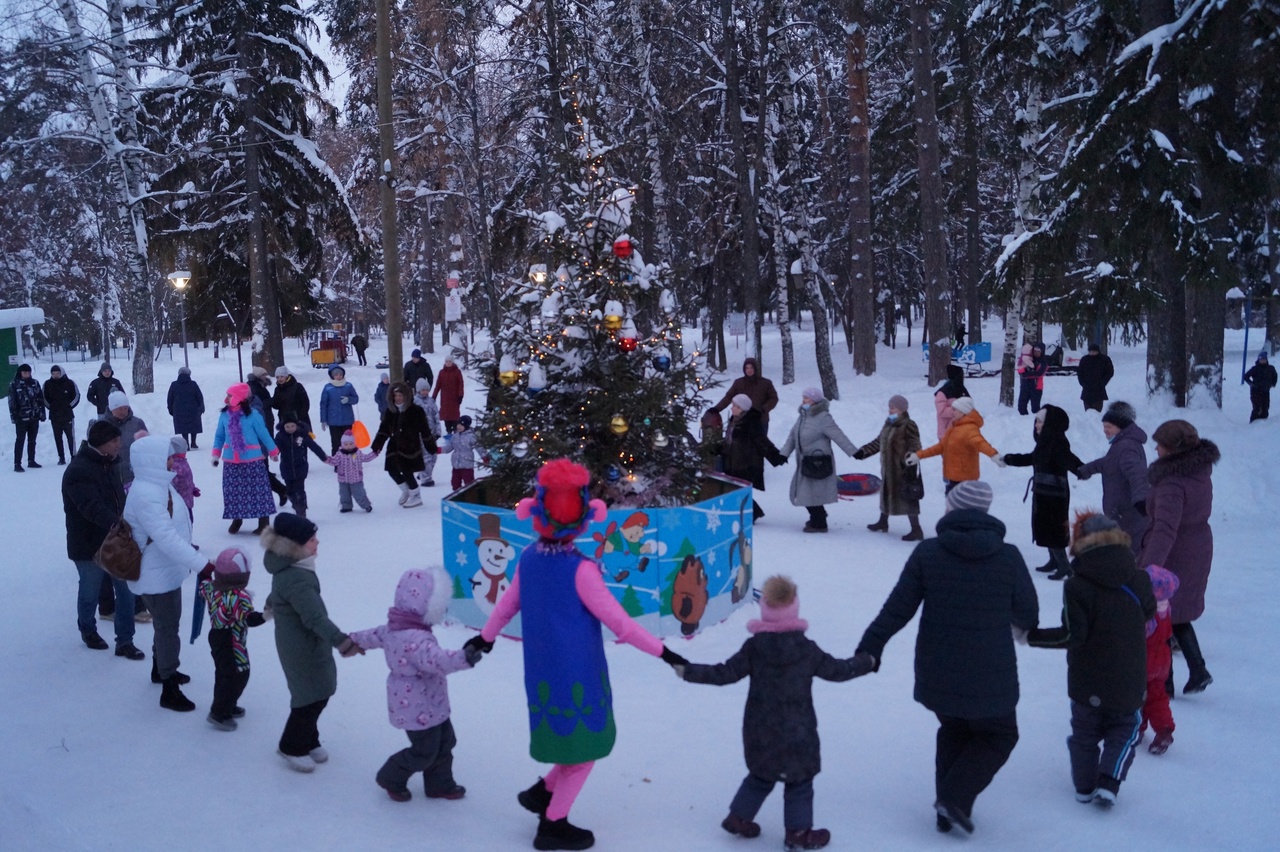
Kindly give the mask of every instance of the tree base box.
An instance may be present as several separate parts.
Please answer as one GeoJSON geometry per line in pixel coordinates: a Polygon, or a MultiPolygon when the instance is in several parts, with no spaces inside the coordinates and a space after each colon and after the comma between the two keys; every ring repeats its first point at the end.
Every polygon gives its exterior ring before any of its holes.
{"type": "MultiPolygon", "coordinates": [[[[605,582],[623,608],[644,627],[657,636],[689,636],[728,617],[735,609],[752,599],[752,488],[741,481],[707,473],[694,503],[676,507],[610,509],[606,520],[592,523],[575,542],[584,555],[602,565],[605,582]]],[[[513,507],[489,505],[487,479],[482,479],[447,496],[442,502],[443,557],[454,586],[449,611],[453,621],[480,629],[508,587],[523,549],[537,540],[529,521],[517,521],[513,507]]],[[[519,616],[509,623],[503,634],[517,639],[521,635],[519,616]]]]}

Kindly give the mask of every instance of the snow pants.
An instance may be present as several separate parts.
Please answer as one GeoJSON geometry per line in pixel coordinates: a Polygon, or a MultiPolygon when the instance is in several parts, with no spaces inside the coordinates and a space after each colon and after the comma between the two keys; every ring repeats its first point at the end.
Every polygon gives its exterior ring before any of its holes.
{"type": "Polygon", "coordinates": [[[372,507],[364,486],[363,482],[339,482],[340,509],[344,511],[351,510],[353,501],[366,511],[371,511],[372,507]]]}
{"type": "Polygon", "coordinates": [[[965,719],[936,714],[940,724],[937,734],[935,769],[936,801],[948,804],[970,815],[977,796],[989,785],[998,771],[1006,762],[1019,738],[1015,711],[1006,716],[980,719],[965,719]]]}
{"type": "Polygon", "coordinates": [[[1109,789],[1123,781],[1134,758],[1141,720],[1141,711],[1124,712],[1107,710],[1071,701],[1071,721],[1072,733],[1067,740],[1074,785],[1078,793],[1088,793],[1103,785],[1103,779],[1111,779],[1106,785],[1109,789]]]}
{"type": "Polygon", "coordinates": [[[451,721],[447,719],[438,725],[422,730],[406,730],[410,746],[390,756],[378,772],[376,778],[378,784],[387,790],[404,791],[412,774],[423,772],[424,792],[428,797],[441,795],[450,791],[456,786],[452,771],[453,751],[457,741],[451,721]]]}
{"type": "MultiPolygon", "coordinates": [[[[786,782],[784,786],[784,826],[787,831],[811,829],[813,825],[813,784],[811,778],[803,781],[786,782]]],[[[729,808],[730,813],[749,821],[753,819],[777,782],[749,774],[743,781],[729,808]]]]}
{"type": "Polygon", "coordinates": [[[1036,387],[1036,381],[1020,380],[1019,396],[1017,405],[1020,416],[1028,414],[1028,407],[1033,414],[1039,411],[1044,390],[1036,387]]]}
{"type": "Polygon", "coordinates": [[[285,755],[297,757],[309,755],[312,750],[320,746],[318,734],[318,719],[330,700],[326,698],[308,705],[292,708],[278,745],[279,751],[285,755]]]}
{"type": "Polygon", "coordinates": [[[210,629],[208,640],[215,668],[215,676],[213,698],[209,715],[219,721],[225,721],[232,718],[238,702],[246,687],[250,677],[250,671],[247,667],[242,671],[237,667],[232,640],[232,631],[228,629],[210,629]]]}

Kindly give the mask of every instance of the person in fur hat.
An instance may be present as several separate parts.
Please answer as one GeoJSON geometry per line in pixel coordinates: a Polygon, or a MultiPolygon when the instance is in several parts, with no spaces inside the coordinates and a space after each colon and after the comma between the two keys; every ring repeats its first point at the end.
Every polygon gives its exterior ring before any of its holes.
{"type": "Polygon", "coordinates": [[[1083,462],[1072,452],[1067,434],[1070,423],[1068,412],[1056,406],[1046,405],[1036,412],[1034,420],[1035,448],[1029,453],[1010,453],[1002,456],[1006,464],[1015,467],[1032,467],[1033,475],[1028,487],[1032,495],[1031,522],[1034,543],[1049,550],[1049,561],[1035,570],[1050,573],[1049,580],[1064,580],[1071,571],[1065,548],[1069,545],[1068,517],[1070,502],[1070,489],[1066,474],[1077,470],[1083,462]]]}
{"type": "Polygon", "coordinates": [[[1172,653],[1170,642],[1173,634],[1170,613],[1170,601],[1177,591],[1179,583],[1177,576],[1157,565],[1147,565],[1145,570],[1151,581],[1156,604],[1156,616],[1147,623],[1147,688],[1143,707],[1139,743],[1149,724],[1153,729],[1154,737],[1148,751],[1156,755],[1164,754],[1173,741],[1175,725],[1170,706],[1170,694],[1165,685],[1171,673],[1172,653]]]}
{"type": "Polygon", "coordinates": [[[350,634],[352,640],[364,650],[383,649],[389,672],[387,679],[388,712],[392,726],[406,732],[411,745],[389,757],[377,773],[375,781],[396,802],[408,802],[412,796],[406,785],[415,773],[422,772],[426,798],[456,800],[465,796],[465,788],[455,782],[452,769],[456,737],[451,721],[446,675],[474,667],[483,653],[474,647],[451,651],[441,648],[431,628],[442,620],[452,594],[450,578],[440,566],[426,570],[412,569],[401,575],[386,625],[350,634]]]}
{"type": "Polygon", "coordinates": [[[971,397],[960,397],[952,400],[952,410],[955,416],[950,426],[937,443],[930,447],[907,453],[904,462],[908,467],[918,465],[921,459],[941,455],[943,460],[943,474],[947,493],[960,482],[978,480],[980,476],[979,454],[988,455],[1000,468],[1005,466],[1003,459],[996,449],[984,438],[980,431],[985,421],[975,407],[971,397]]]}
{"type": "Polygon", "coordinates": [[[1212,682],[1193,624],[1204,612],[1206,591],[1213,558],[1213,533],[1210,521],[1213,505],[1212,469],[1222,456],[1215,442],[1201,438],[1193,425],[1185,420],[1170,420],[1160,425],[1153,434],[1158,458],[1148,469],[1149,488],[1146,505],[1149,523],[1138,564],[1158,564],[1179,578],[1179,593],[1171,602],[1172,631],[1190,671],[1183,694],[1203,692],[1212,682]]]}
{"type": "MultiPolygon", "coordinates": [[[[719,450],[723,472],[730,476],[750,482],[755,490],[765,491],[764,462],[767,458],[775,466],[785,463],[785,459],[768,438],[763,417],[747,394],[736,394],[731,403],[731,417],[725,427],[719,450]]],[[[753,497],[753,519],[757,521],[764,516],[764,511],[753,497]]]]}
{"type": "Polygon", "coordinates": [[[499,633],[518,612],[522,615],[522,644],[531,736],[530,754],[536,761],[555,764],[545,777],[517,796],[521,805],[540,817],[534,847],[543,850],[581,850],[594,845],[594,833],[571,824],[567,817],[596,760],[610,754],[617,735],[601,626],[608,626],[619,640],[674,665],[689,662],[663,646],[662,642],[629,617],[605,585],[601,566],[583,555],[573,543],[592,521],[604,521],[607,511],[603,501],[589,499],[590,476],[586,469],[564,458],[545,462],[538,474],[535,496],[517,503],[516,518],[530,521],[539,539],[524,550],[508,590],[502,595],[480,634],[464,646],[490,652],[499,633]],[[591,714],[575,712],[578,707],[592,707],[591,714]]]}
{"type": "Polygon", "coordinates": [[[275,638],[278,655],[290,693],[291,710],[278,744],[278,753],[290,768],[308,774],[329,758],[318,737],[318,719],[336,690],[338,676],[332,655],[335,648],[345,657],[365,653],[363,649],[331,621],[322,597],[316,566],[319,543],[315,523],[292,513],[282,512],[276,516],[273,526],[262,533],[261,543],[265,551],[264,564],[273,581],[267,605],[275,617],[275,638]]]}
{"type": "Polygon", "coordinates": [[[1067,741],[1077,802],[1094,803],[1105,808],[1112,807],[1134,757],[1147,679],[1146,656],[1146,622],[1156,614],[1156,603],[1148,575],[1135,566],[1128,536],[1113,520],[1098,512],[1084,511],[1077,514],[1072,539],[1073,571],[1063,586],[1062,626],[1029,631],[1026,638],[1031,647],[1066,648],[1072,732],[1067,741]]]}
{"type": "Polygon", "coordinates": [[[889,398],[887,417],[877,438],[859,448],[852,457],[861,460],[879,454],[881,460],[880,518],[868,526],[869,531],[888,532],[890,515],[907,515],[911,530],[902,537],[902,541],[920,541],[925,537],[919,523],[919,500],[908,497],[904,492],[909,477],[919,477],[918,468],[905,465],[904,461],[907,454],[919,451],[921,447],[918,425],[909,416],[907,399],[899,394],[889,398]]]}
{"type": "Polygon", "coordinates": [[[261,625],[271,618],[271,611],[259,612],[254,609],[251,595],[246,588],[250,577],[249,556],[239,548],[227,548],[220,553],[215,561],[198,575],[198,593],[207,606],[210,621],[209,644],[215,668],[213,699],[206,721],[217,730],[228,732],[238,729],[236,719],[243,717],[246,711],[237,705],[250,679],[250,662],[247,649],[247,629],[261,625]]]}
{"type": "Polygon", "coordinates": [[[866,675],[875,669],[875,659],[865,652],[843,660],[831,656],[803,634],[809,624],[799,617],[799,599],[795,583],[789,577],[772,576],[763,584],[760,619],[749,621],[746,628],[752,635],[734,655],[719,665],[692,664],[674,666],[678,676],[691,683],[727,685],[750,677],[742,734],[748,774],[740,786],[721,825],[728,833],[750,838],[760,835],[761,828],[753,819],[778,781],[784,782],[785,849],[807,850],[825,847],[831,839],[829,829],[813,829],[813,779],[821,770],[818,724],[812,697],[813,678],[838,682],[866,675]]]}
{"type": "Polygon", "coordinates": [[[384,465],[385,470],[401,490],[400,505],[406,508],[422,506],[420,488],[416,475],[424,469],[423,458],[424,449],[432,453],[437,451],[436,437],[431,431],[424,411],[412,403],[412,392],[405,383],[395,383],[389,392],[389,405],[380,422],[379,428],[370,446],[374,453],[382,453],[383,446],[387,447],[384,465]]]}

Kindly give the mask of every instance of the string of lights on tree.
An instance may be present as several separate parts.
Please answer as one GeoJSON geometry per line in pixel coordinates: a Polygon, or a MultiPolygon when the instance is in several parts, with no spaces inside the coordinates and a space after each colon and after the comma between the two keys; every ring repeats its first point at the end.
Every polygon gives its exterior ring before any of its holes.
{"type": "Polygon", "coordinates": [[[572,97],[576,126],[575,173],[566,180],[563,209],[535,215],[543,238],[534,246],[527,276],[511,283],[502,300],[504,319],[497,343],[502,357],[481,359],[480,367],[489,385],[488,408],[477,426],[477,442],[487,456],[498,500],[512,502],[528,492],[543,461],[558,457],[571,457],[593,472],[593,493],[613,505],[655,506],[684,504],[698,491],[704,461],[698,442],[689,434],[688,418],[702,412],[700,392],[708,386],[708,372],[700,351],[685,355],[676,301],[667,285],[669,267],[646,263],[628,230],[636,190],[607,175],[604,145],[576,97],[572,97]]]}

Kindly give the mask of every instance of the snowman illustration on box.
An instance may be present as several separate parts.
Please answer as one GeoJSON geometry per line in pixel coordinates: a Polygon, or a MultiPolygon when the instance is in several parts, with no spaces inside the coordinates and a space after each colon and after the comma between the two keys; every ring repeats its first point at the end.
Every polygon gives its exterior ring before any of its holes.
{"type": "Polygon", "coordinates": [[[473,600],[487,618],[510,585],[510,579],[506,572],[516,556],[514,547],[502,537],[500,516],[492,513],[485,513],[478,516],[480,535],[475,541],[480,567],[470,579],[473,600]]]}

